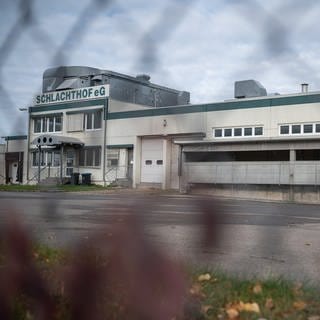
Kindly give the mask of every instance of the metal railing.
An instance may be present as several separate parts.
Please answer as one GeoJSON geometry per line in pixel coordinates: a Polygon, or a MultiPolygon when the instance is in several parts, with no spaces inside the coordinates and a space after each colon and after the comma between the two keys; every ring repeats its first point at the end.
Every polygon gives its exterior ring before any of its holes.
{"type": "Polygon", "coordinates": [[[31,178],[27,179],[27,184],[31,183],[33,181],[38,181],[36,182],[43,180],[47,178],[59,178],[60,176],[60,167],[54,167],[47,165],[43,166],[41,166],[40,173],[40,179],[39,176],[39,172],[37,167],[36,171],[31,178]]]}
{"type": "Polygon", "coordinates": [[[105,180],[108,185],[112,184],[117,183],[118,180],[127,180],[130,184],[132,181],[132,173],[131,166],[116,166],[112,167],[109,167],[106,172],[105,175],[105,180]]]}

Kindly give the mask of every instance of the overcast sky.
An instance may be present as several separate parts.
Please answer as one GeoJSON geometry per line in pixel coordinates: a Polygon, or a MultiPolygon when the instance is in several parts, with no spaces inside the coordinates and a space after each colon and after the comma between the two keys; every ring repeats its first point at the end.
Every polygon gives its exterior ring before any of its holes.
{"type": "Polygon", "coordinates": [[[316,0],[271,0],[267,1],[253,0],[117,0],[113,1],[101,0],[48,0],[21,1],[26,5],[21,7],[20,1],[8,0],[0,0],[0,113],[0,136],[26,133],[26,113],[19,112],[18,108],[30,106],[35,95],[41,92],[42,74],[47,68],[62,65],[74,65],[89,66],[134,75],[144,73],[150,74],[153,83],[191,92],[191,103],[214,102],[232,98],[235,80],[255,79],[261,82],[269,93],[278,92],[282,94],[298,92],[300,83],[305,82],[310,83],[310,90],[315,91],[320,89],[320,47],[318,27],[320,14],[320,3],[316,0]],[[21,12],[26,12],[28,2],[31,2],[31,11],[24,15],[23,23],[16,24],[21,18],[21,12]]]}

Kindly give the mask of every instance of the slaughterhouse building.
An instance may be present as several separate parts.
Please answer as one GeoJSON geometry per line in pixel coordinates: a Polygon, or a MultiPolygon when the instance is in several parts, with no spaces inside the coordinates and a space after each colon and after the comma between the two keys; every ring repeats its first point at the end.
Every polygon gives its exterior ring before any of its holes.
{"type": "Polygon", "coordinates": [[[268,95],[266,89],[258,82],[253,80],[237,81],[234,88],[234,97],[227,101],[202,104],[190,104],[190,93],[152,84],[148,75],[130,76],[110,71],[87,67],[57,67],[44,71],[42,93],[36,96],[33,105],[29,107],[28,133],[24,136],[8,136],[0,150],[1,175],[6,183],[33,184],[50,180],[59,183],[76,183],[89,182],[102,185],[123,185],[131,187],[151,187],[184,191],[197,190],[214,191],[218,194],[289,200],[319,200],[320,168],[320,92],[309,92],[307,84],[303,84],[298,93],[289,95],[277,94],[268,95]]]}

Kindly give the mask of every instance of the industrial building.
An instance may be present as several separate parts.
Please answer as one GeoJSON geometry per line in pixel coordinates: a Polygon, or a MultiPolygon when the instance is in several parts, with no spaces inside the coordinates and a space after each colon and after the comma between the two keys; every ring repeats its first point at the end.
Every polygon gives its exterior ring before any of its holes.
{"type": "Polygon", "coordinates": [[[28,135],[6,137],[5,156],[5,182],[30,184],[54,179],[58,182],[65,183],[79,174],[84,180],[88,175],[93,183],[104,185],[114,184],[130,186],[134,188],[146,186],[184,191],[199,190],[231,196],[303,201],[320,201],[319,187],[320,179],[320,92],[309,92],[306,84],[295,94],[268,94],[266,89],[258,82],[253,80],[236,81],[233,99],[221,102],[202,104],[190,104],[190,93],[153,84],[147,74],[133,77],[109,71],[85,67],[59,67],[46,70],[43,76],[43,92],[35,97],[35,104],[29,107],[28,135]]]}

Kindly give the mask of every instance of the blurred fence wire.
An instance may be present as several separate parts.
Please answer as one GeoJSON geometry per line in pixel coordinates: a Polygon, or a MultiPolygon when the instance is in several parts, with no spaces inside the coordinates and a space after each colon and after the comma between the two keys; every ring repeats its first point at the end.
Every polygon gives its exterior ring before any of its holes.
{"type": "MultiPolygon", "coordinates": [[[[69,284],[71,292],[72,319],[99,319],[98,314],[90,315],[96,303],[90,293],[97,293],[101,277],[110,277],[103,280],[110,284],[111,277],[123,278],[128,282],[132,281],[133,289],[127,290],[127,303],[135,319],[169,319],[169,316],[180,312],[185,283],[177,266],[152,248],[142,235],[136,219],[121,227],[120,237],[114,240],[112,249],[119,249],[113,251],[111,256],[115,261],[103,275],[97,266],[84,258],[81,263],[72,265],[74,282],[69,284]],[[163,294],[172,302],[166,305],[169,309],[161,308],[149,285],[150,283],[162,289],[159,295],[163,294]],[[142,274],[139,269],[143,265],[147,274],[142,274]],[[139,287],[140,295],[136,295],[135,287],[139,287]],[[138,250],[127,250],[135,245],[138,250]],[[145,303],[150,296],[152,304],[145,303]],[[160,283],[157,272],[161,274],[160,283]],[[137,254],[133,257],[129,255],[133,253],[137,254]],[[91,303],[86,304],[90,299],[91,303]]],[[[19,130],[26,128],[26,119],[18,112],[11,92],[5,81],[6,75],[4,70],[9,59],[13,54],[25,33],[41,48],[41,52],[46,54],[48,67],[72,63],[72,58],[90,25],[94,24],[98,16],[113,9],[118,0],[91,0],[85,5],[69,28],[65,30],[61,44],[58,44],[40,23],[35,0],[22,0],[15,4],[15,19],[4,37],[0,42],[0,128],[4,128],[10,118],[12,121],[10,134],[20,134],[19,130]]],[[[7,300],[8,293],[16,294],[21,289],[26,294],[37,300],[36,311],[39,319],[50,319],[55,306],[47,282],[42,279],[30,258],[31,244],[28,233],[17,224],[13,224],[4,232],[0,233],[10,258],[8,264],[0,270],[0,312],[0,319],[7,319],[10,312],[9,308],[11,301],[7,300]],[[21,266],[15,270],[17,264],[21,266]]],[[[291,1],[291,6],[298,6],[292,13],[288,1],[278,5],[276,12],[285,12],[295,22],[289,25],[276,14],[268,12],[259,1],[247,0],[239,2],[232,0],[226,4],[235,7],[237,13],[260,34],[262,47],[256,48],[272,58],[295,59],[303,70],[306,76],[313,72],[313,67],[299,55],[291,37],[303,19],[298,14],[303,9],[305,15],[319,5],[317,1],[308,1],[308,7],[300,1],[291,1]]],[[[154,72],[163,66],[161,59],[160,52],[182,22],[199,2],[192,0],[185,1],[175,0],[164,5],[163,11],[159,12],[149,30],[144,30],[138,22],[134,22],[138,35],[138,43],[132,44],[140,49],[135,63],[140,70],[154,72]]],[[[217,220],[219,208],[213,203],[203,199],[199,206],[204,227],[203,248],[217,241],[213,236],[217,230],[216,226],[222,222],[217,220]]],[[[128,41],[131,41],[131,30],[125,28],[120,30],[128,41]]],[[[6,2],[0,4],[1,14],[5,14],[6,2]]],[[[240,73],[249,68],[249,64],[245,65],[236,71],[240,73]]],[[[111,36],[106,31],[102,30],[101,38],[111,36]]],[[[81,251],[80,255],[87,255],[88,251],[81,251]]],[[[134,213],[140,207],[129,209],[134,213]]],[[[0,132],[1,135],[8,135],[8,132],[0,132]]],[[[30,102],[34,93],[30,91],[30,102]]],[[[212,28],[216,27],[213,19],[212,28]]],[[[25,57],[32,60],[34,57],[25,57]]],[[[253,49],[252,56],[256,53],[253,49]]]]}

